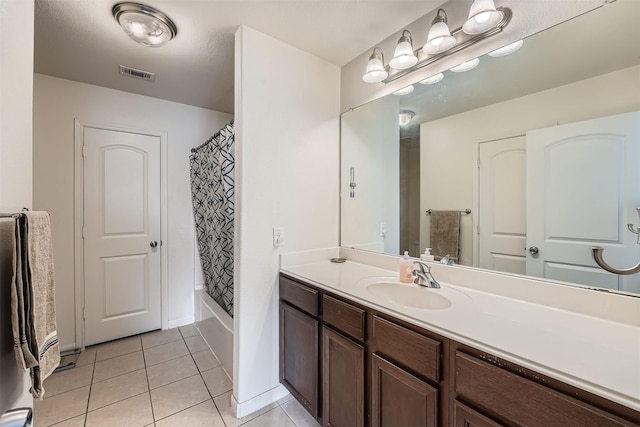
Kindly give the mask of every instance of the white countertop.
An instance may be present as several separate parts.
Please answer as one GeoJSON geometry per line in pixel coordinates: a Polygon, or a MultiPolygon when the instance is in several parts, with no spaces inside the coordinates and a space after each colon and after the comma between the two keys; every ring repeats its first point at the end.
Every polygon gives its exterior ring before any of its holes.
{"type": "MultiPolygon", "coordinates": [[[[640,411],[640,322],[640,298],[608,295],[590,290],[562,286],[536,281],[537,293],[546,293],[551,302],[547,304],[526,300],[527,291],[517,291],[518,286],[527,286],[531,279],[513,277],[501,278],[491,277],[490,273],[477,272],[434,264],[433,275],[442,285],[441,289],[424,289],[426,299],[431,291],[447,298],[452,303],[448,308],[428,309],[413,308],[371,291],[368,285],[377,282],[398,282],[398,272],[389,268],[398,258],[387,260],[378,255],[372,255],[373,262],[366,263],[349,260],[344,263],[331,263],[329,259],[335,252],[320,251],[316,259],[308,253],[302,257],[292,257],[282,262],[281,271],[292,276],[442,335],[629,407],[640,411]],[[621,321],[610,320],[612,316],[598,316],[602,304],[609,310],[617,310],[621,321]],[[500,280],[507,280],[512,288],[506,296],[500,294],[500,280]],[[575,300],[597,306],[592,310],[583,309],[574,310],[575,300]],[[468,277],[473,277],[473,283],[463,283],[468,277]],[[383,263],[375,263],[376,256],[383,263]]],[[[342,249],[340,255],[350,258],[351,253],[342,249]]]]}

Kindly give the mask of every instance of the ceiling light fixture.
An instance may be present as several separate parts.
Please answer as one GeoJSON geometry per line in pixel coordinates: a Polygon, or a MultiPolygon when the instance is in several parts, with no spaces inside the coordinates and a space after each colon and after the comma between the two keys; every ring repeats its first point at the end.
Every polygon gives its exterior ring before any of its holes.
{"type": "Polygon", "coordinates": [[[523,44],[523,40],[519,40],[515,42],[493,51],[487,54],[492,57],[501,57],[506,56],[515,52],[521,48],[523,44]]]}
{"type": "Polygon", "coordinates": [[[504,18],[504,13],[497,10],[493,0],[474,0],[469,13],[468,20],[463,24],[462,29],[466,34],[474,35],[483,33],[496,27],[504,18]]]}
{"type": "Polygon", "coordinates": [[[414,52],[412,44],[412,38],[411,34],[408,30],[404,30],[395,49],[394,56],[390,62],[390,67],[400,70],[409,68],[415,65],[418,61],[418,59],[414,52]]]}
{"type": "Polygon", "coordinates": [[[115,4],[112,9],[112,14],[128,36],[137,42],[145,46],[154,47],[159,47],[166,44],[177,35],[177,28],[173,21],[165,14],[149,6],[138,3],[128,2],[115,4]]]}
{"type": "Polygon", "coordinates": [[[426,85],[433,84],[437,83],[443,80],[444,76],[444,74],[443,73],[439,73],[437,74],[422,80],[418,83],[426,85]]]}
{"type": "Polygon", "coordinates": [[[411,110],[400,110],[399,117],[399,125],[401,126],[405,126],[409,124],[415,115],[415,112],[411,110]]]}
{"type": "Polygon", "coordinates": [[[432,22],[432,25],[428,33],[427,41],[423,48],[423,52],[430,54],[436,54],[447,51],[456,44],[456,39],[452,36],[447,23],[447,17],[446,13],[443,9],[439,9],[436,16],[432,22]]]}
{"type": "Polygon", "coordinates": [[[395,95],[401,96],[409,94],[413,92],[414,91],[414,87],[412,84],[394,92],[392,93],[395,95]]]}
{"type": "Polygon", "coordinates": [[[375,47],[368,61],[365,73],[362,78],[366,82],[371,83],[375,83],[380,82],[387,78],[388,74],[385,68],[384,63],[384,58],[382,50],[378,47],[375,47]]]}
{"type": "MultiPolygon", "coordinates": [[[[470,9],[469,18],[462,27],[450,32],[447,21],[447,15],[443,8],[438,9],[428,34],[427,41],[423,47],[413,51],[411,34],[408,30],[403,31],[395,49],[394,56],[388,66],[384,65],[383,53],[379,47],[375,47],[367,65],[366,71],[362,78],[365,82],[372,83],[382,82],[386,84],[405,76],[412,72],[425,67],[499,33],[503,31],[510,22],[513,15],[511,9],[504,7],[496,9],[493,0],[474,0],[470,9]]],[[[425,79],[423,84],[428,84],[429,79],[425,79]]]]}

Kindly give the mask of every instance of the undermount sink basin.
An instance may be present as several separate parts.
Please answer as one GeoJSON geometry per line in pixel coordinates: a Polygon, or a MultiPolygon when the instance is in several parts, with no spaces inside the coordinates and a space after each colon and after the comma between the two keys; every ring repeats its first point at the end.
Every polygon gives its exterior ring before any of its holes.
{"type": "Polygon", "coordinates": [[[438,293],[442,290],[423,287],[413,284],[406,284],[390,281],[380,281],[382,282],[373,283],[366,286],[367,291],[376,296],[388,299],[403,306],[421,309],[445,309],[451,307],[451,301],[438,293]]]}

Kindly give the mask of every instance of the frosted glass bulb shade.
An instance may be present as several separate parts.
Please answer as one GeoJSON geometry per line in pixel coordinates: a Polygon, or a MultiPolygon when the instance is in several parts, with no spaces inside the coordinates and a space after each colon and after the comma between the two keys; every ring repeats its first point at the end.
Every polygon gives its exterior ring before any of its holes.
{"type": "Polygon", "coordinates": [[[423,51],[428,54],[437,54],[450,49],[456,44],[456,39],[451,34],[448,25],[444,22],[435,22],[429,30],[427,41],[423,47],[423,51]]]}
{"type": "Polygon", "coordinates": [[[406,42],[400,42],[397,46],[395,50],[393,59],[391,60],[389,64],[392,68],[397,69],[403,69],[410,68],[418,62],[418,58],[414,55],[413,49],[410,43],[406,42]]]}
{"type": "Polygon", "coordinates": [[[414,91],[414,87],[413,85],[409,85],[409,86],[403,88],[392,93],[395,95],[401,96],[409,94],[413,92],[414,91]]]}
{"type": "Polygon", "coordinates": [[[443,80],[444,76],[444,74],[443,73],[439,73],[437,74],[422,80],[418,83],[427,85],[428,84],[434,84],[439,82],[443,80]]]}
{"type": "Polygon", "coordinates": [[[498,49],[495,50],[487,54],[490,56],[493,57],[500,57],[505,56],[511,54],[515,52],[521,48],[523,44],[523,40],[519,40],[515,42],[498,49]]]}
{"type": "Polygon", "coordinates": [[[476,67],[479,63],[479,58],[476,58],[469,61],[463,63],[450,69],[450,71],[455,72],[464,72],[469,71],[476,67]]]}
{"type": "Polygon", "coordinates": [[[151,47],[159,47],[168,43],[171,39],[177,35],[177,28],[173,22],[164,14],[150,7],[136,3],[119,3],[113,6],[112,12],[114,17],[129,37],[140,44],[151,47]]]}
{"type": "Polygon", "coordinates": [[[474,0],[469,13],[468,20],[463,24],[462,29],[464,33],[471,35],[481,34],[497,26],[504,19],[504,13],[496,10],[495,5],[493,0],[474,0]]]}
{"type": "Polygon", "coordinates": [[[379,48],[374,48],[374,50],[368,61],[365,73],[362,78],[364,82],[371,83],[376,83],[380,82],[384,80],[388,77],[388,73],[384,66],[384,58],[382,52],[379,48]]]}

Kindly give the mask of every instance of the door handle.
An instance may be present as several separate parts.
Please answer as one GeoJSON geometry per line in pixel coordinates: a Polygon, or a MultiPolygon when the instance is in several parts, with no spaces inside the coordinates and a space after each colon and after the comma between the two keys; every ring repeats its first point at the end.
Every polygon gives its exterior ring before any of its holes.
{"type": "Polygon", "coordinates": [[[153,248],[157,247],[158,244],[157,241],[151,241],[150,244],[151,247],[153,248]]]}
{"type": "Polygon", "coordinates": [[[540,252],[539,251],[538,247],[534,246],[531,246],[529,249],[530,254],[532,255],[536,255],[540,252]]]}

